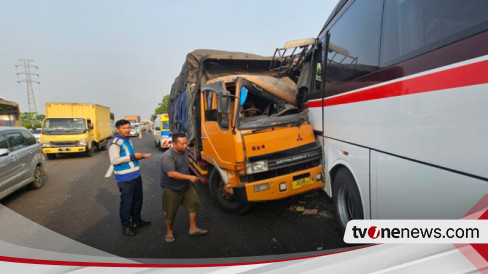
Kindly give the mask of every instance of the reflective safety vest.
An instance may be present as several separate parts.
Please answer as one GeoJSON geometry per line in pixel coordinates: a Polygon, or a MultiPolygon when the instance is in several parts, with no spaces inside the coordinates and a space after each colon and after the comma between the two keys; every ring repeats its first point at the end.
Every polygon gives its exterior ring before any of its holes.
{"type": "MultiPolygon", "coordinates": [[[[140,169],[138,160],[134,160],[129,162],[116,165],[114,165],[114,172],[116,181],[127,181],[135,179],[140,176],[140,169]]],[[[129,140],[120,136],[116,135],[109,145],[118,145],[120,148],[120,157],[129,156],[135,154],[134,148],[129,140]]]]}

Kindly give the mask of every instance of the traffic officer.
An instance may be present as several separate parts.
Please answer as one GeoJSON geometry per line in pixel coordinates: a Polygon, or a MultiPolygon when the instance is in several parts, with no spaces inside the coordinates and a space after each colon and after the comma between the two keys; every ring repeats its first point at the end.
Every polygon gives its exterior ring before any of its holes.
{"type": "Polygon", "coordinates": [[[113,166],[115,177],[121,196],[119,212],[123,235],[132,236],[136,235],[134,228],[142,226],[152,223],[141,219],[141,213],[143,197],[142,182],[139,164],[139,159],[151,159],[151,154],[136,153],[129,138],[131,129],[130,121],[123,119],[116,122],[115,126],[117,132],[110,143],[109,152],[110,161],[113,166]]]}

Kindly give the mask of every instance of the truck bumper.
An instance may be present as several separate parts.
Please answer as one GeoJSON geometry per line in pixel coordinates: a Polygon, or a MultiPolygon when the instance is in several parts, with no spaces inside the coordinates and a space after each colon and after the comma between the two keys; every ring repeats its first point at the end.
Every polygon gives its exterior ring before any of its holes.
{"type": "Polygon", "coordinates": [[[257,201],[276,200],[292,196],[313,190],[315,189],[324,188],[325,185],[322,166],[320,165],[309,169],[296,172],[277,177],[272,178],[245,184],[239,186],[233,187],[233,192],[237,200],[242,201],[257,201]]]}
{"type": "Polygon", "coordinates": [[[60,147],[44,148],[43,147],[42,152],[46,154],[55,153],[77,153],[86,151],[86,147],[82,146],[78,147],[60,147]]]}

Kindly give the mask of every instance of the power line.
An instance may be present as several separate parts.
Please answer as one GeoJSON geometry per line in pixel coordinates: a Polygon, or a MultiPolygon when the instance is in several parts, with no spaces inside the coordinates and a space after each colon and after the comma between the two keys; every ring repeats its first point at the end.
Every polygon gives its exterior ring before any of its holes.
{"type": "Polygon", "coordinates": [[[32,82],[40,84],[40,82],[38,81],[32,81],[32,75],[37,75],[35,76],[39,77],[39,74],[35,74],[31,73],[31,68],[39,69],[38,68],[37,66],[31,66],[33,65],[29,64],[35,60],[25,59],[19,59],[19,61],[23,62],[23,65],[15,65],[16,68],[20,67],[24,67],[24,72],[15,73],[17,74],[17,76],[21,74],[25,74],[25,80],[16,81],[19,83],[24,82],[26,82],[27,90],[28,103],[29,107],[29,112],[37,112],[34,93],[32,85],[32,82]]]}

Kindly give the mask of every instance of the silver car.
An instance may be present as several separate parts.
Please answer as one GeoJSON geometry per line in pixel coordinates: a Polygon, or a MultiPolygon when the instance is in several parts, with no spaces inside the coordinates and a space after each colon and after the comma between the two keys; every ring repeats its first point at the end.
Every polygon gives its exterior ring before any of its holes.
{"type": "Polygon", "coordinates": [[[139,125],[135,124],[131,124],[131,129],[129,137],[130,136],[138,136],[140,132],[139,125]]]}
{"type": "Polygon", "coordinates": [[[41,130],[39,129],[30,129],[30,131],[36,139],[39,143],[41,139],[41,130]]]}
{"type": "Polygon", "coordinates": [[[36,189],[40,188],[44,183],[43,176],[45,175],[44,170],[46,161],[44,156],[41,151],[41,144],[37,142],[35,138],[27,129],[19,127],[0,127],[0,199],[1,199],[22,187],[29,184],[31,188],[36,189]]]}

